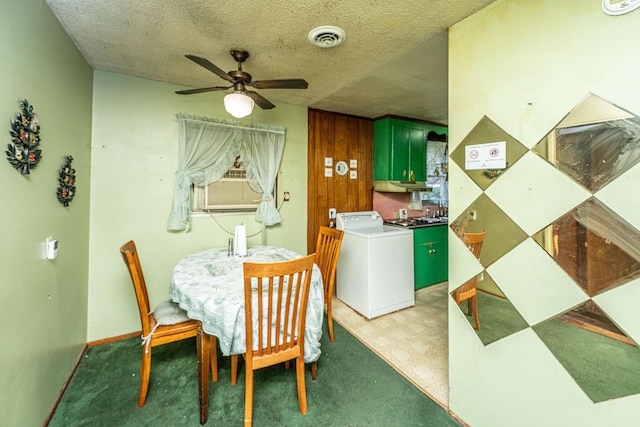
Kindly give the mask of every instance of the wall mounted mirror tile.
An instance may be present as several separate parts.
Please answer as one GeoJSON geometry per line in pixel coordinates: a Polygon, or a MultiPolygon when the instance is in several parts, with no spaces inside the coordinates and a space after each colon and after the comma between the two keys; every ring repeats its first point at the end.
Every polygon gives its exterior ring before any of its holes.
{"type": "MultiPolygon", "coordinates": [[[[482,343],[486,345],[490,344],[500,339],[522,330],[529,326],[510,301],[505,296],[488,273],[484,270],[475,278],[477,286],[476,299],[476,308],[478,312],[479,324],[479,329],[476,328],[474,317],[470,313],[469,308],[470,300],[461,301],[460,307],[471,327],[473,327],[482,343]]],[[[451,296],[455,299],[455,293],[459,290],[457,289],[451,292],[451,296]]]]}
{"type": "Polygon", "coordinates": [[[640,232],[599,201],[592,197],[532,237],[574,280],[590,297],[624,284],[640,276],[640,232]]]}
{"type": "Polygon", "coordinates": [[[532,150],[587,189],[594,193],[625,172],[640,161],[640,118],[592,94],[590,94],[578,105],[542,140],[532,150]]]}
{"type": "Polygon", "coordinates": [[[451,224],[452,229],[459,237],[464,232],[480,232],[486,229],[486,233],[480,257],[480,262],[485,268],[504,255],[528,237],[526,233],[509,217],[487,196],[483,193],[459,216],[451,224]]]}
{"type": "Polygon", "coordinates": [[[540,338],[581,388],[593,402],[599,402],[640,393],[640,348],[621,330],[614,323],[592,300],[587,302],[565,313],[534,326],[533,329],[540,338]],[[593,321],[594,317],[599,318],[596,326],[593,321]]]}
{"type": "Polygon", "coordinates": [[[505,141],[506,145],[506,160],[507,168],[511,166],[527,152],[527,148],[507,133],[485,115],[461,142],[451,154],[451,160],[455,162],[478,186],[484,190],[488,188],[505,170],[465,170],[465,147],[472,145],[482,144],[505,141]]]}

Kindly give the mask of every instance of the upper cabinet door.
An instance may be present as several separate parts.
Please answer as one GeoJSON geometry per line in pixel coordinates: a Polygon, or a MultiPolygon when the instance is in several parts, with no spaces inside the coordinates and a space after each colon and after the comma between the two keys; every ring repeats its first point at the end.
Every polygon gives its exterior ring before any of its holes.
{"type": "Polygon", "coordinates": [[[390,128],[391,134],[391,144],[390,148],[391,152],[390,161],[391,165],[389,177],[386,179],[400,181],[409,181],[409,169],[408,160],[410,153],[410,147],[408,143],[410,136],[409,129],[392,123],[390,128]]]}
{"type": "Polygon", "coordinates": [[[374,180],[407,181],[427,181],[426,171],[427,137],[430,131],[435,130],[440,133],[446,132],[446,127],[432,125],[419,122],[408,121],[391,118],[386,118],[374,122],[374,180]]]}
{"type": "Polygon", "coordinates": [[[409,177],[409,181],[426,181],[426,169],[427,133],[422,125],[414,126],[409,127],[409,140],[406,142],[409,147],[408,161],[409,177]]]}
{"type": "MultiPolygon", "coordinates": [[[[374,180],[391,180],[392,173],[394,166],[392,163],[394,159],[393,150],[393,141],[394,139],[393,128],[391,124],[391,119],[384,119],[374,122],[374,180]]],[[[395,137],[398,138],[399,134],[395,137]]]]}

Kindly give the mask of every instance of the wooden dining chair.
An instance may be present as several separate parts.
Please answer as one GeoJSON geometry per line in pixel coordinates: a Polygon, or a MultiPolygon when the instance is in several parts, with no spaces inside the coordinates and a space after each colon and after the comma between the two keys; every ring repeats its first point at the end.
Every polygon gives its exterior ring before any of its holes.
{"type": "MultiPolygon", "coordinates": [[[[304,415],[307,411],[304,356],[304,335],[306,320],[306,313],[313,266],[317,255],[313,254],[294,260],[271,263],[244,263],[245,322],[246,326],[246,347],[245,360],[246,370],[245,415],[244,426],[252,426],[253,388],[254,371],[263,368],[292,360],[296,363],[297,390],[300,413],[304,415]]],[[[232,378],[237,377],[237,363],[232,363],[232,378]]]]}
{"type": "MultiPolygon", "coordinates": [[[[344,236],[344,231],[326,226],[321,226],[319,232],[316,244],[316,264],[320,269],[323,282],[324,292],[324,299],[327,309],[327,322],[330,340],[333,344],[334,340],[334,335],[332,317],[332,301],[334,292],[336,269],[342,241],[344,236]]],[[[317,361],[313,361],[311,367],[312,380],[316,380],[317,374],[317,361]]]]}
{"type": "Polygon", "coordinates": [[[334,292],[336,269],[342,241],[344,235],[343,231],[325,226],[321,226],[319,232],[316,245],[316,262],[321,272],[324,289],[324,298],[327,309],[327,321],[330,339],[333,344],[334,336],[332,318],[332,301],[334,292]]]}
{"type": "MultiPolygon", "coordinates": [[[[189,319],[184,311],[175,303],[168,301],[161,302],[151,312],[146,285],[137,250],[134,241],[130,241],[121,246],[120,251],[131,277],[136,296],[142,328],[143,349],[140,376],[140,388],[138,400],[138,407],[144,406],[147,395],[151,366],[152,347],[178,341],[196,336],[199,325],[198,321],[189,319]]],[[[217,357],[215,349],[215,337],[211,337],[212,348],[211,355],[211,364],[212,380],[217,382],[217,357]]]]}
{"type": "MultiPolygon", "coordinates": [[[[480,327],[477,305],[477,276],[474,277],[456,289],[453,293],[453,297],[457,305],[460,306],[461,301],[468,300],[468,313],[473,316],[475,324],[475,329],[479,331],[480,327]]],[[[477,259],[480,259],[480,255],[486,232],[486,230],[478,233],[463,233],[462,238],[463,242],[469,249],[477,259]]]]}

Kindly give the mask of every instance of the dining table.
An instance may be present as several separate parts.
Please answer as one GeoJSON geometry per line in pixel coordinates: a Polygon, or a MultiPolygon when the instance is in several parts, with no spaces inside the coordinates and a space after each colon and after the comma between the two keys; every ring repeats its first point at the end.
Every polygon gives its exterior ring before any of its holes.
{"type": "MultiPolygon", "coordinates": [[[[218,351],[211,345],[213,336],[217,338],[223,356],[240,355],[246,353],[246,333],[244,299],[244,279],[243,266],[244,262],[267,263],[286,261],[302,257],[302,255],[286,248],[270,246],[252,246],[247,249],[247,256],[234,255],[225,247],[209,249],[188,255],[180,260],[174,268],[168,297],[181,306],[190,318],[200,321],[197,340],[198,354],[198,371],[200,402],[200,424],[206,423],[208,416],[208,388],[210,369],[211,351],[218,351]]],[[[319,359],[321,352],[320,347],[324,310],[324,292],[321,273],[318,267],[314,265],[312,275],[307,308],[304,338],[304,359],[307,364],[319,359]]],[[[256,290],[252,298],[258,299],[256,290]]],[[[218,373],[214,372],[214,381],[218,373]]]]}

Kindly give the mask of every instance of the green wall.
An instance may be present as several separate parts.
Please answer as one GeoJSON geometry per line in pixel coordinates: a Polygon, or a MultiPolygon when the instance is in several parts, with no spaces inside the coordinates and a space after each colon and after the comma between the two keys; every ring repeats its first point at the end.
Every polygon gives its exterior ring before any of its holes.
{"type": "MultiPolygon", "coordinates": [[[[246,223],[249,244],[262,244],[261,225],[252,215],[225,215],[214,218],[207,216],[194,218],[191,232],[167,232],[166,227],[173,197],[178,154],[177,148],[178,132],[176,113],[180,112],[220,119],[232,119],[223,109],[223,92],[184,96],[173,93],[184,87],[102,72],[94,72],[94,114],[92,144],[91,218],[88,341],[121,335],[140,329],[139,317],[131,282],[118,248],[129,239],[135,240],[139,250],[152,306],[167,298],[173,266],[185,255],[214,246],[226,246],[236,224],[246,223]]],[[[307,108],[280,104],[275,109],[264,111],[256,107],[252,115],[242,120],[243,124],[260,123],[287,127],[287,134],[281,169],[279,193],[290,191],[291,201],[284,203],[281,209],[282,223],[266,230],[267,245],[283,246],[306,254],[307,108]]]]}
{"type": "MultiPolygon", "coordinates": [[[[634,70],[640,69],[640,59],[634,44],[640,34],[640,10],[615,18],[601,12],[601,1],[556,0],[499,0],[492,5],[451,28],[449,44],[449,141],[452,151],[485,114],[508,133],[530,149],[590,92],[636,114],[640,114],[640,80],[634,77],[634,70]]],[[[452,301],[449,307],[449,337],[450,409],[473,427],[528,426],[608,426],[633,424],[639,414],[640,394],[593,404],[530,328],[485,347],[452,301]]],[[[530,154],[524,163],[539,167],[521,167],[517,163],[486,192],[504,202],[505,212],[517,214],[511,218],[524,224],[535,222],[535,217],[547,215],[556,206],[524,204],[527,182],[535,194],[539,182],[550,182],[548,192],[564,191],[565,182],[558,179],[530,154]],[[525,190],[504,192],[510,186],[525,190]],[[522,211],[521,206],[529,206],[529,212],[522,211]]],[[[617,289],[600,299],[623,325],[632,325],[626,330],[636,342],[640,342],[640,330],[636,305],[640,292],[640,284],[636,282],[617,289]]],[[[532,258],[514,258],[517,262],[499,266],[502,276],[511,279],[510,296],[516,301],[529,301],[526,312],[538,315],[545,312],[549,302],[535,298],[537,289],[526,286],[531,280],[521,274],[532,258]]],[[[607,189],[607,198],[618,200],[617,213],[640,229],[640,192],[640,169],[636,166],[625,176],[629,185],[607,189]]],[[[481,192],[452,161],[450,165],[450,217],[458,217],[481,192]]],[[[461,271],[466,268],[459,260],[465,259],[465,247],[450,235],[450,289],[457,287],[465,278],[461,271]]],[[[535,246],[522,245],[522,253],[535,246]]]]}
{"type": "Polygon", "coordinates": [[[3,153],[0,168],[0,224],[0,317],[2,350],[0,354],[0,412],[3,425],[37,426],[42,424],[86,342],[87,328],[87,286],[88,272],[92,87],[92,71],[44,2],[38,0],[0,1],[0,117],[3,153]],[[9,142],[10,121],[19,110],[19,101],[26,98],[33,105],[40,120],[42,159],[30,175],[22,176],[5,160],[4,150],[9,142]],[[58,173],[67,155],[73,155],[77,179],[77,195],[67,209],[59,203],[56,196],[58,173]],[[58,258],[52,261],[44,259],[44,241],[50,234],[59,241],[58,258]]]}
{"type": "MultiPolygon", "coordinates": [[[[5,144],[9,142],[10,119],[19,111],[19,100],[26,98],[33,104],[40,119],[43,157],[31,175],[23,176],[6,163],[0,168],[3,202],[0,207],[1,234],[0,311],[4,348],[0,355],[0,384],[4,391],[0,404],[3,425],[41,425],[87,341],[103,339],[140,330],[139,319],[131,284],[118,250],[127,239],[137,240],[148,283],[152,305],[166,298],[173,265],[186,254],[225,243],[236,224],[244,221],[251,235],[262,229],[251,215],[226,215],[213,219],[208,216],[194,218],[191,233],[168,233],[166,225],[171,205],[177,161],[177,112],[229,119],[222,107],[222,93],[182,97],[172,93],[182,87],[93,71],[45,4],[35,0],[0,3],[0,111],[5,121],[5,144]],[[77,196],[66,209],[56,199],[58,172],[67,155],[73,155],[77,178],[77,196]],[[44,241],[49,234],[60,241],[57,260],[44,260],[44,241]]],[[[287,138],[280,176],[280,192],[289,191],[292,199],[281,207],[282,223],[267,230],[266,244],[284,246],[302,253],[306,252],[306,196],[307,108],[279,104],[272,111],[257,110],[242,123],[262,123],[287,127],[287,138]]],[[[263,242],[260,233],[248,239],[250,244],[263,242]]]]}

